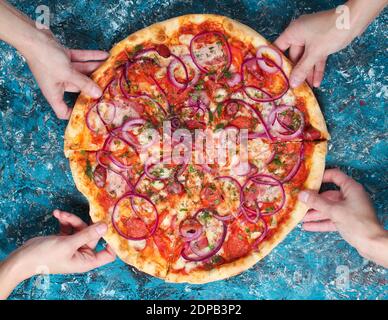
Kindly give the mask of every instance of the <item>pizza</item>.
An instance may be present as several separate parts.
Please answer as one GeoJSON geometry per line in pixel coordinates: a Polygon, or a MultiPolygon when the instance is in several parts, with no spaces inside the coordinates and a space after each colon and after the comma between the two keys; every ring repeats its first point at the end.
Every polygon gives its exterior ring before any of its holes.
{"type": "Polygon", "coordinates": [[[107,61],[91,77],[103,90],[103,96],[97,100],[81,94],[76,103],[65,134],[65,154],[69,161],[76,186],[89,201],[92,222],[105,221],[109,227],[105,239],[123,261],[146,273],[170,282],[204,283],[231,277],[251,267],[268,254],[300,221],[308,208],[298,200],[298,193],[304,189],[319,189],[324,171],[328,132],[317,101],[306,83],[292,90],[288,80],[292,66],[286,57],[255,31],[238,22],[223,16],[200,14],[182,16],[158,23],[136,32],[114,46],[107,61]]]}

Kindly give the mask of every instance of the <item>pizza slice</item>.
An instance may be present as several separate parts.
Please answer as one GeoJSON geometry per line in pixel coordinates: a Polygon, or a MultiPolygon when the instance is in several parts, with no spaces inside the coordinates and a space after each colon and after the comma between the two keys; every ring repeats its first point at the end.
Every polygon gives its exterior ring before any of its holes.
{"type": "Polygon", "coordinates": [[[70,166],[77,187],[89,201],[91,218],[93,222],[104,221],[108,226],[108,231],[104,238],[123,261],[145,272],[157,277],[164,278],[168,270],[171,243],[164,240],[168,237],[160,226],[163,222],[163,212],[159,212],[154,203],[146,196],[133,194],[134,183],[140,176],[133,172],[119,167],[108,158],[101,156],[98,152],[82,151],[72,151],[69,155],[70,166]]]}
{"type": "Polygon", "coordinates": [[[266,154],[267,156],[255,161],[255,152],[250,160],[257,167],[266,163],[267,171],[249,172],[248,177],[243,184],[239,184],[238,177],[227,177],[230,183],[224,191],[219,185],[214,184],[209,193],[209,185],[203,185],[201,192],[207,194],[206,201],[201,203],[200,209],[195,208],[180,225],[180,236],[176,240],[175,256],[171,263],[167,277],[167,281],[178,282],[201,283],[222,279],[238,273],[252,266],[270,252],[297,224],[304,215],[307,209],[305,205],[297,200],[297,196],[300,190],[307,189],[318,190],[322,176],[326,152],[327,142],[287,142],[280,144],[265,143],[257,154],[266,154]],[[240,194],[233,199],[233,194],[240,189],[240,194]]]}

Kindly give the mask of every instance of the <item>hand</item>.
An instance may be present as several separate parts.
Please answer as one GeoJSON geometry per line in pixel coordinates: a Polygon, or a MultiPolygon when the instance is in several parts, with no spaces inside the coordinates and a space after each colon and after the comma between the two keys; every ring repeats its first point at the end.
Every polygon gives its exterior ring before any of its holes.
{"type": "Polygon", "coordinates": [[[99,98],[102,92],[98,85],[87,76],[100,66],[102,60],[104,60],[108,57],[108,53],[102,51],[90,50],[70,50],[66,49],[59,44],[51,32],[47,31],[43,32],[41,30],[32,45],[33,46],[22,50],[22,54],[26,57],[27,62],[39,85],[43,94],[52,107],[58,118],[63,119],[69,119],[72,110],[66,105],[63,99],[64,92],[81,92],[94,98],[99,98]]]}
{"type": "MultiPolygon", "coordinates": [[[[376,245],[386,246],[388,237],[386,230],[380,225],[369,197],[361,185],[337,169],[330,169],[325,172],[322,182],[331,182],[340,187],[340,191],[332,190],[319,194],[313,191],[302,191],[299,195],[299,199],[308,205],[311,209],[304,218],[303,229],[309,231],[323,232],[332,231],[338,231],[347,242],[358,250],[361,255],[375,261],[379,261],[382,264],[388,263],[388,257],[375,250],[376,245]]],[[[384,251],[388,252],[387,247],[384,251]]]]}
{"type": "Polygon", "coordinates": [[[355,0],[350,0],[337,11],[331,10],[302,16],[291,23],[275,42],[275,44],[282,52],[290,48],[289,53],[290,58],[296,65],[290,76],[290,84],[293,88],[297,87],[307,78],[308,83],[312,86],[319,87],[322,80],[326,62],[328,56],[344,48],[356,37],[363,33],[366,28],[384,8],[388,4],[386,0],[363,1],[355,0]]]}
{"type": "Polygon", "coordinates": [[[314,14],[305,15],[292,22],[274,43],[280,50],[285,51],[289,48],[289,56],[291,60],[295,65],[290,77],[290,84],[293,88],[297,87],[307,78],[308,83],[312,86],[319,87],[323,78],[327,57],[331,54],[340,50],[347,46],[354,37],[352,30],[341,30],[336,28],[336,22],[337,16],[334,10],[329,11],[321,12],[314,14]]]}
{"type": "Polygon", "coordinates": [[[11,255],[8,259],[13,261],[17,267],[22,278],[28,278],[36,274],[43,265],[50,274],[82,273],[109,263],[115,260],[115,254],[109,246],[97,253],[95,249],[99,239],[106,233],[107,227],[105,223],[100,223],[89,226],[78,217],[67,212],[55,210],[53,214],[58,220],[60,224],[60,234],[56,236],[40,237],[31,239],[11,255]]]}

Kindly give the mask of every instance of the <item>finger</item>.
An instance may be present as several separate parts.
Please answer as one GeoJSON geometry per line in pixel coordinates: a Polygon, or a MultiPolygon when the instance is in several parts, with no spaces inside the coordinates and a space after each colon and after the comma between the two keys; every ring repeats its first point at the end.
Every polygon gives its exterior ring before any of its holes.
{"type": "Polygon", "coordinates": [[[87,259],[86,261],[81,257],[77,258],[79,259],[80,269],[85,269],[82,271],[89,271],[112,262],[116,259],[116,254],[112,251],[108,249],[104,249],[104,250],[94,253],[94,255],[92,259],[87,259]]]}
{"type": "Polygon", "coordinates": [[[73,62],[72,64],[73,66],[77,71],[86,75],[89,75],[97,69],[102,63],[103,62],[73,62]]]}
{"type": "Polygon", "coordinates": [[[330,232],[337,231],[336,227],[335,227],[334,223],[329,220],[325,220],[327,221],[313,222],[307,222],[303,223],[302,228],[307,231],[314,232],[330,232]]]}
{"type": "Polygon", "coordinates": [[[71,82],[79,88],[84,94],[88,95],[93,98],[97,99],[97,98],[101,97],[102,93],[102,91],[100,87],[94,82],[89,78],[81,73],[80,73],[75,70],[74,70],[72,74],[73,74],[71,81],[71,82]]]}
{"type": "Polygon", "coordinates": [[[331,209],[334,203],[330,200],[321,195],[320,196],[317,192],[310,190],[305,190],[301,192],[300,192],[298,196],[298,198],[301,202],[305,203],[308,207],[319,211],[324,212],[330,215],[331,213],[331,209]]]}
{"type": "Polygon", "coordinates": [[[313,84],[314,68],[315,67],[313,67],[308,74],[306,80],[310,87],[314,86],[313,85],[313,84]]]}
{"type": "Polygon", "coordinates": [[[77,93],[80,92],[80,89],[76,86],[71,83],[65,83],[64,86],[64,90],[67,92],[77,93]]]}
{"type": "Polygon", "coordinates": [[[363,187],[357,182],[338,169],[329,169],[325,171],[323,178],[323,182],[327,183],[328,182],[333,183],[338,186],[339,186],[341,190],[344,197],[345,198],[348,196],[354,196],[358,197],[360,193],[363,193],[364,191],[363,187]]]}
{"type": "Polygon", "coordinates": [[[294,64],[297,63],[297,62],[303,54],[304,48],[303,46],[293,45],[290,47],[290,51],[289,53],[290,59],[294,64]]]}
{"type": "MultiPolygon", "coordinates": [[[[59,212],[60,213],[54,214],[58,219],[62,227],[62,224],[66,230],[68,230],[70,226],[70,233],[63,233],[69,235],[74,233],[75,230],[75,232],[79,232],[83,230],[88,227],[88,224],[83,221],[82,219],[77,216],[67,212],[63,211],[55,210],[59,212]]],[[[85,245],[91,249],[95,249],[99,239],[86,243],[88,244],[85,245]]]]}
{"type": "Polygon", "coordinates": [[[59,233],[59,235],[69,235],[73,234],[73,228],[70,224],[66,222],[60,221],[61,213],[61,211],[57,210],[56,209],[53,213],[54,217],[58,219],[60,228],[59,233]]]}
{"type": "Polygon", "coordinates": [[[321,196],[325,197],[325,198],[333,201],[336,202],[343,200],[343,198],[341,192],[338,190],[329,190],[324,192],[323,193],[322,191],[321,196]]]}
{"type": "Polygon", "coordinates": [[[298,87],[307,77],[310,72],[312,71],[314,66],[316,62],[316,58],[315,55],[311,54],[305,49],[304,53],[302,57],[292,71],[290,77],[290,84],[292,88],[298,87]]]}
{"type": "Polygon", "coordinates": [[[73,235],[69,237],[69,241],[71,246],[74,248],[79,248],[91,242],[97,241],[106,233],[107,229],[107,225],[104,223],[99,223],[92,225],[73,235]]]}
{"type": "Polygon", "coordinates": [[[104,51],[96,50],[85,50],[71,49],[69,50],[70,54],[70,57],[71,61],[75,62],[76,61],[80,62],[87,61],[98,61],[105,60],[109,57],[109,53],[104,51]]]}
{"type": "Polygon", "coordinates": [[[71,114],[71,110],[66,104],[63,100],[63,91],[62,94],[56,94],[52,95],[49,93],[45,94],[45,96],[49,104],[50,104],[56,115],[59,119],[65,120],[69,119],[71,114]]]}
{"type": "Polygon", "coordinates": [[[288,33],[288,28],[275,40],[274,45],[282,51],[284,52],[285,51],[291,46],[291,42],[288,33]]]}
{"type": "Polygon", "coordinates": [[[311,222],[316,221],[329,220],[330,218],[326,212],[323,212],[312,209],[313,210],[308,211],[303,219],[304,222],[311,222]]]}
{"type": "Polygon", "coordinates": [[[325,59],[320,61],[315,65],[314,70],[313,82],[313,86],[317,88],[319,87],[323,79],[324,72],[326,64],[326,57],[325,59]]]}
{"type": "Polygon", "coordinates": [[[65,211],[56,210],[54,211],[54,215],[58,220],[59,222],[64,224],[71,225],[75,231],[79,232],[80,231],[88,227],[88,226],[82,219],[75,215],[65,211]]]}

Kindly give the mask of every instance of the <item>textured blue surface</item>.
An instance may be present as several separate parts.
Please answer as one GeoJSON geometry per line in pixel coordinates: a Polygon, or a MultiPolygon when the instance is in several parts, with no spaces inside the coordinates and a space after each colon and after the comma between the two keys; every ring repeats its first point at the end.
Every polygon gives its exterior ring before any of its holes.
{"type": "MultiPolygon", "coordinates": [[[[38,279],[25,280],[10,297],[16,299],[261,299],[350,299],[388,299],[388,275],[386,270],[364,260],[336,234],[317,234],[305,233],[298,227],[271,254],[249,271],[227,280],[205,285],[168,284],[137,271],[118,260],[109,265],[82,275],[51,276],[49,288],[36,285],[38,279]],[[349,285],[341,285],[342,270],[349,271],[349,285]]],[[[67,161],[63,154],[63,135],[66,123],[57,119],[41,94],[21,56],[6,44],[0,42],[0,260],[32,236],[55,233],[57,226],[51,215],[52,209],[59,208],[74,212],[87,220],[88,204],[74,186],[67,161]]],[[[322,88],[316,91],[332,135],[327,162],[328,166],[338,166],[363,183],[372,197],[381,220],[388,228],[388,175],[387,102],[388,95],[386,66],[387,65],[387,9],[367,30],[364,35],[343,51],[330,57],[322,88]]],[[[52,30],[67,47],[108,50],[113,44],[131,33],[152,23],[187,13],[218,13],[234,18],[254,28],[270,40],[274,40],[293,18],[302,14],[331,8],[343,1],[235,0],[216,1],[172,0],[74,1],[13,1],[14,5],[34,18],[36,5],[47,4],[53,13],[52,30]]],[[[67,96],[69,103],[74,102],[74,96],[67,96]]]]}

